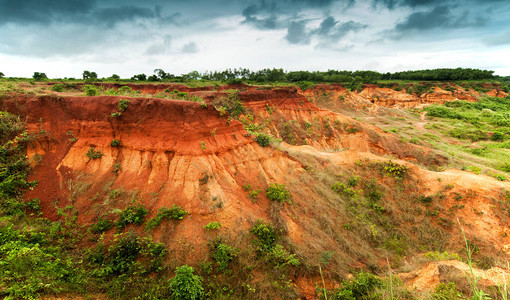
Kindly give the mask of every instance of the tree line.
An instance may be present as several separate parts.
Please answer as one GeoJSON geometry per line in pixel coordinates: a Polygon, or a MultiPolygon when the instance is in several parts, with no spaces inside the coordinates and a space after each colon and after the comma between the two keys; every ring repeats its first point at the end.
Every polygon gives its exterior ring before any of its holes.
{"type": "MultiPolygon", "coordinates": [[[[437,81],[483,80],[498,79],[507,79],[509,78],[493,75],[494,71],[466,68],[446,68],[406,71],[391,73],[382,73],[374,71],[355,71],[339,70],[317,71],[286,71],[280,68],[269,69],[269,68],[253,71],[246,68],[231,68],[221,71],[207,71],[202,73],[195,71],[180,75],[175,75],[167,72],[162,69],[155,69],[151,75],[141,74],[137,74],[128,79],[134,81],[146,81],[155,82],[159,81],[178,82],[184,82],[198,80],[216,81],[233,83],[248,82],[265,83],[269,82],[292,83],[300,82],[323,83],[351,83],[355,82],[372,83],[383,80],[437,81]]],[[[121,80],[120,76],[116,74],[106,78],[99,79],[96,72],[85,70],[82,75],[82,80],[107,80],[116,81],[121,80]]],[[[34,72],[33,77],[36,80],[44,80],[49,79],[45,73],[38,72],[34,72]]],[[[5,76],[0,71],[0,78],[5,76]]]]}

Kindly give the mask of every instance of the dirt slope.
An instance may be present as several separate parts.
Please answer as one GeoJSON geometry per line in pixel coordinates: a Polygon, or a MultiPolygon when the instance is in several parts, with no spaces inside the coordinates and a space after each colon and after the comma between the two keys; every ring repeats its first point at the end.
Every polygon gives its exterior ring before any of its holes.
{"type": "MultiPolygon", "coordinates": [[[[404,235],[412,245],[407,253],[437,249],[430,243],[440,233],[444,240],[437,248],[463,250],[460,231],[452,221],[459,218],[468,235],[489,253],[499,258],[508,258],[510,240],[508,236],[509,218],[503,215],[502,194],[510,189],[509,183],[456,170],[434,172],[418,166],[441,166],[447,163],[446,159],[423,147],[403,142],[393,135],[344,115],[318,108],[304,96],[320,101],[322,91],[308,89],[302,96],[296,88],[262,89],[247,87],[238,96],[247,110],[240,121],[223,117],[213,108],[214,100],[225,95],[224,90],[214,91],[208,88],[182,90],[203,95],[207,106],[194,102],[144,97],[97,96],[93,97],[19,95],[2,99],[1,108],[19,115],[26,121],[27,131],[38,136],[30,142],[27,154],[35,167],[30,179],[39,181],[39,186],[26,194],[27,198],[40,198],[44,215],[54,220],[60,218],[55,208],[72,205],[77,211],[79,224],[93,224],[103,215],[108,218],[135,201],[144,204],[154,216],[159,208],[178,204],[192,213],[181,222],[163,225],[153,233],[155,237],[183,255],[182,260],[194,263],[206,256],[208,235],[203,226],[212,221],[220,221],[230,236],[242,238],[256,219],[268,220],[278,225],[287,243],[307,265],[304,271],[294,272],[293,277],[302,296],[312,299],[318,278],[316,263],[324,252],[331,251],[336,255],[325,270],[328,285],[336,287],[352,268],[381,267],[388,252],[387,241],[404,235]],[[338,196],[331,189],[332,184],[356,175],[363,177],[364,190],[376,184],[386,194],[382,199],[383,210],[369,212],[365,202],[338,196]],[[291,203],[275,203],[264,197],[264,189],[273,182],[287,185],[292,195],[291,203]],[[261,147],[242,126],[254,125],[284,141],[275,147],[261,147]],[[390,158],[408,168],[409,176],[403,179],[391,178],[376,168],[390,158]],[[131,101],[121,116],[113,116],[121,99],[131,101]],[[259,199],[249,198],[245,185],[262,190],[259,199]],[[419,196],[434,196],[433,209],[416,200],[419,196]],[[86,155],[92,150],[102,153],[101,158],[91,159],[86,155]],[[110,145],[114,139],[120,141],[119,147],[110,145]],[[364,219],[371,214],[381,220],[364,219]]],[[[360,93],[352,93],[339,86],[326,86],[324,92],[341,106],[347,100],[351,105],[371,103],[410,107],[426,101],[437,103],[451,99],[438,87],[432,96],[417,97],[387,89],[371,87],[360,93]]],[[[132,86],[150,95],[164,88],[182,88],[175,86],[150,86],[132,86]]],[[[364,195],[360,187],[356,193],[364,195]]]]}

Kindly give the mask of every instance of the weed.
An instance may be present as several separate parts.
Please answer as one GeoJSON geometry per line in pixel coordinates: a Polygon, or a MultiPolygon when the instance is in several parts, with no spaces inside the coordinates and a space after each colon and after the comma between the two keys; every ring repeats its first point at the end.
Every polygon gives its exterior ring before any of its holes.
{"type": "Polygon", "coordinates": [[[100,233],[108,230],[112,228],[113,228],[114,224],[115,223],[107,219],[101,218],[96,222],[96,223],[91,226],[90,231],[93,233],[100,233]]]}
{"type": "Polygon", "coordinates": [[[204,226],[204,229],[208,230],[207,231],[219,229],[222,226],[221,223],[217,222],[211,222],[204,226]]]}
{"type": "Polygon", "coordinates": [[[104,155],[98,149],[96,152],[95,147],[89,147],[88,152],[86,154],[87,158],[88,156],[90,160],[99,159],[104,155]]]}
{"type": "Polygon", "coordinates": [[[121,229],[125,227],[125,226],[129,224],[133,224],[138,226],[142,224],[145,220],[145,218],[148,213],[148,211],[146,207],[140,204],[138,205],[131,205],[129,206],[119,214],[118,220],[115,224],[115,226],[121,229]]]}
{"type": "Polygon", "coordinates": [[[221,237],[212,242],[210,246],[211,248],[211,258],[216,262],[217,270],[220,272],[224,272],[228,269],[230,262],[234,260],[237,256],[238,250],[235,248],[226,244],[222,243],[221,237]]]}
{"type": "Polygon", "coordinates": [[[269,145],[271,141],[271,136],[267,134],[263,133],[257,133],[255,136],[255,140],[260,146],[265,147],[269,145]]]}
{"type": "Polygon", "coordinates": [[[158,213],[155,217],[148,221],[147,226],[150,229],[154,228],[157,226],[165,219],[182,220],[185,216],[190,214],[190,213],[179,206],[174,204],[171,208],[160,208],[158,213]]]}
{"type": "Polygon", "coordinates": [[[120,140],[114,139],[113,139],[110,145],[113,147],[119,147],[121,143],[120,140]]]}
{"type": "Polygon", "coordinates": [[[194,300],[198,300],[204,298],[204,289],[202,285],[202,278],[199,276],[194,274],[194,269],[186,265],[175,268],[176,275],[169,281],[169,285],[171,290],[172,299],[194,300]]]}
{"type": "Polygon", "coordinates": [[[266,189],[266,194],[269,199],[274,201],[283,202],[288,201],[290,198],[290,192],[286,189],[285,185],[281,185],[277,183],[274,183],[269,185],[266,189]]]}

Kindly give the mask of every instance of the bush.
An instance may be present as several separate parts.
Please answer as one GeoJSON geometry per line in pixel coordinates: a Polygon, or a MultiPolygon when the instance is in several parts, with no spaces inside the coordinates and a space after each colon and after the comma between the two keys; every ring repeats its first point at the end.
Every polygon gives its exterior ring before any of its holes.
{"type": "Polygon", "coordinates": [[[221,272],[227,271],[229,265],[231,261],[235,259],[237,255],[237,249],[231,246],[225,244],[221,242],[221,239],[217,239],[212,243],[211,248],[212,252],[210,257],[215,261],[217,266],[217,270],[221,272]]]}
{"type": "Polygon", "coordinates": [[[106,231],[110,229],[114,226],[114,223],[107,219],[101,218],[93,225],[92,225],[90,229],[92,233],[100,233],[106,231]]]}
{"type": "Polygon", "coordinates": [[[455,283],[451,282],[447,283],[449,284],[443,283],[439,283],[432,294],[432,299],[437,300],[457,300],[463,299],[463,297],[461,293],[456,289],[456,287],[455,283]]]}
{"type": "Polygon", "coordinates": [[[95,96],[99,94],[100,89],[93,85],[84,85],[82,89],[86,96],[95,96]]]}
{"type": "Polygon", "coordinates": [[[275,201],[282,202],[286,201],[290,199],[290,192],[286,189],[285,185],[281,185],[277,183],[272,183],[274,184],[270,184],[268,188],[266,188],[266,194],[269,199],[275,201]]]}
{"type": "Polygon", "coordinates": [[[103,155],[100,151],[96,151],[95,148],[96,147],[90,147],[88,150],[87,154],[86,152],[87,157],[92,160],[101,158],[103,155]]]}
{"type": "Polygon", "coordinates": [[[370,273],[359,272],[361,273],[356,274],[354,278],[350,280],[345,280],[342,282],[342,286],[339,290],[335,292],[335,299],[373,299],[372,294],[376,288],[382,286],[382,279],[370,273]]]}
{"type": "Polygon", "coordinates": [[[120,101],[119,99],[118,107],[118,111],[123,112],[125,112],[129,105],[131,101],[130,100],[122,99],[120,101]]]}
{"type": "Polygon", "coordinates": [[[202,285],[202,279],[199,275],[194,275],[194,269],[186,265],[176,268],[176,276],[170,280],[170,284],[169,284],[172,294],[172,299],[192,300],[196,300],[204,298],[204,289],[202,285]]]}
{"type": "Polygon", "coordinates": [[[51,90],[58,92],[63,92],[64,88],[65,88],[64,84],[58,83],[56,84],[54,84],[51,88],[51,90]]]}
{"type": "Polygon", "coordinates": [[[190,214],[190,213],[179,206],[174,204],[171,208],[160,208],[158,214],[148,222],[147,227],[150,229],[154,228],[157,226],[165,219],[182,220],[186,215],[190,214]]]}
{"type": "Polygon", "coordinates": [[[117,147],[120,146],[120,140],[114,139],[113,139],[111,143],[112,148],[113,147],[117,147]]]}
{"type": "Polygon", "coordinates": [[[239,115],[245,112],[245,108],[239,99],[239,90],[227,90],[227,95],[214,100],[213,103],[214,108],[222,115],[228,113],[231,118],[238,119],[239,115]]]}
{"type": "Polygon", "coordinates": [[[133,276],[137,274],[146,275],[152,272],[157,272],[161,271],[162,258],[166,255],[166,250],[164,244],[152,242],[149,238],[141,238],[132,233],[127,233],[116,236],[114,241],[107,252],[105,246],[101,244],[95,249],[90,252],[89,259],[92,263],[98,264],[100,268],[93,271],[96,276],[108,278],[113,275],[114,276],[129,273],[133,276]]]}
{"type": "Polygon", "coordinates": [[[257,133],[255,136],[255,140],[260,146],[265,147],[269,145],[271,140],[271,136],[267,134],[263,133],[257,133]]]}
{"type": "Polygon", "coordinates": [[[211,222],[204,226],[204,229],[208,230],[207,231],[211,230],[215,230],[220,228],[222,226],[221,223],[217,222],[211,222]]]}
{"type": "Polygon", "coordinates": [[[123,228],[127,225],[129,224],[142,225],[145,220],[146,215],[148,214],[148,210],[145,206],[138,204],[140,205],[135,206],[133,205],[129,206],[123,211],[122,211],[119,215],[118,221],[114,224],[119,228],[123,228]]]}
{"type": "Polygon", "coordinates": [[[250,230],[250,233],[254,235],[257,239],[252,242],[256,245],[259,252],[267,252],[275,247],[278,240],[278,236],[276,230],[271,225],[267,225],[262,221],[259,220],[250,230]]]}
{"type": "Polygon", "coordinates": [[[407,166],[401,165],[390,160],[390,161],[385,162],[383,163],[379,163],[379,165],[383,171],[384,172],[389,176],[392,176],[398,179],[401,179],[406,175],[408,168],[407,166]]]}
{"type": "Polygon", "coordinates": [[[497,131],[495,132],[494,132],[491,138],[494,141],[503,141],[504,139],[504,135],[506,135],[502,132],[497,131]]]}

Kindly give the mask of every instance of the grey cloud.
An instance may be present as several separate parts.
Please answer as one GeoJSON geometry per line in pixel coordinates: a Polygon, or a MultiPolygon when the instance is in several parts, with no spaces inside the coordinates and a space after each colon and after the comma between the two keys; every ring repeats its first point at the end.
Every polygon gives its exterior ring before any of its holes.
{"type": "Polygon", "coordinates": [[[497,46],[506,45],[510,44],[510,29],[508,29],[508,30],[500,34],[487,37],[484,41],[487,45],[492,46],[497,46]]]}
{"type": "Polygon", "coordinates": [[[479,16],[475,17],[471,20],[468,11],[462,11],[460,15],[454,15],[450,7],[443,5],[439,5],[428,11],[421,11],[412,13],[403,21],[396,24],[394,31],[397,35],[394,37],[400,37],[407,32],[426,31],[436,29],[443,29],[441,30],[449,29],[471,27],[484,25],[488,20],[479,16]]]}
{"type": "Polygon", "coordinates": [[[191,54],[198,53],[198,48],[195,42],[191,42],[184,45],[181,50],[182,53],[191,54]]]}
{"type": "Polygon", "coordinates": [[[285,17],[296,15],[308,9],[329,9],[333,3],[345,3],[346,7],[352,5],[356,0],[282,0],[278,1],[258,0],[245,7],[242,12],[244,19],[243,23],[252,25],[259,29],[276,29],[293,26],[292,31],[297,29],[297,24],[289,23],[285,20],[285,17]]]}
{"type": "Polygon", "coordinates": [[[341,23],[333,18],[334,17],[329,16],[322,21],[318,29],[311,34],[316,34],[322,37],[327,39],[332,40],[340,39],[346,35],[350,32],[355,32],[359,31],[368,27],[368,25],[357,22],[351,21],[341,23]]]}
{"type": "Polygon", "coordinates": [[[137,18],[145,18],[147,19],[154,18],[156,14],[154,10],[148,8],[144,8],[132,6],[121,6],[119,7],[110,7],[106,8],[98,9],[94,12],[93,16],[97,21],[105,24],[110,27],[121,21],[126,21],[131,20],[137,18]]]}
{"type": "Polygon", "coordinates": [[[160,55],[168,53],[170,49],[172,41],[172,36],[170,35],[165,35],[162,40],[162,41],[155,43],[154,43],[146,49],[145,54],[148,55],[160,55]]]}
{"type": "Polygon", "coordinates": [[[305,27],[306,22],[304,21],[294,21],[290,23],[290,24],[287,31],[287,36],[286,34],[285,38],[289,43],[294,44],[308,44],[310,40],[310,36],[307,31],[305,27]]]}
{"type": "Polygon", "coordinates": [[[135,20],[136,18],[158,20],[162,22],[172,22],[178,14],[167,16],[162,15],[162,7],[158,5],[151,6],[135,5],[126,5],[124,2],[108,1],[99,2],[95,0],[26,0],[20,1],[4,0],[0,0],[0,26],[11,23],[20,26],[24,26],[32,24],[48,26],[55,23],[66,24],[74,24],[102,26],[111,27],[120,22],[135,20]]]}
{"type": "Polygon", "coordinates": [[[65,20],[71,20],[76,17],[80,18],[89,13],[96,7],[96,1],[68,0],[54,0],[50,1],[32,0],[17,1],[7,0],[0,0],[0,24],[13,23],[25,23],[50,24],[54,19],[65,20]]]}
{"type": "Polygon", "coordinates": [[[289,25],[286,37],[285,37],[288,42],[292,44],[309,44],[313,37],[317,37],[319,40],[318,48],[332,48],[342,49],[344,52],[352,47],[351,45],[338,47],[337,43],[348,34],[351,32],[356,32],[368,27],[368,25],[352,21],[343,22],[337,21],[334,17],[329,16],[322,21],[318,28],[306,30],[306,25],[307,22],[303,20],[299,21],[294,21],[289,25]]]}

